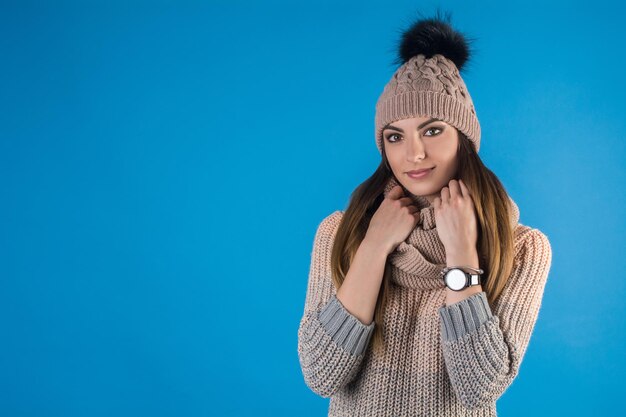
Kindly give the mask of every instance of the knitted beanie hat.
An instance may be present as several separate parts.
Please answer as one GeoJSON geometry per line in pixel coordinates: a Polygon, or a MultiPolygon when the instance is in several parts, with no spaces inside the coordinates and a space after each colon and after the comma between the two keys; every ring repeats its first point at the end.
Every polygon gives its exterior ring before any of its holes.
{"type": "Polygon", "coordinates": [[[466,39],[462,34],[456,31],[446,22],[437,17],[415,21],[402,35],[397,62],[401,64],[385,87],[376,104],[375,135],[377,148],[382,154],[382,131],[386,125],[399,119],[422,116],[435,117],[453,126],[467,136],[474,144],[477,153],[479,149],[481,132],[474,105],[463,80],[460,75],[460,71],[468,59],[470,54],[466,39]]]}

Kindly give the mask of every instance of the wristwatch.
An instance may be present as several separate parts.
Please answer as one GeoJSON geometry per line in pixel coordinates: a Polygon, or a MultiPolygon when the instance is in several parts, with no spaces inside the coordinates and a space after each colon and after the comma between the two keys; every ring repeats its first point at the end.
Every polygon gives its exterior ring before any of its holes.
{"type": "Polygon", "coordinates": [[[461,291],[471,286],[480,285],[481,281],[481,275],[484,271],[482,269],[478,269],[467,266],[461,266],[457,267],[445,267],[441,272],[446,287],[456,291],[461,291]],[[467,272],[466,270],[474,271],[474,273],[467,272]]]}

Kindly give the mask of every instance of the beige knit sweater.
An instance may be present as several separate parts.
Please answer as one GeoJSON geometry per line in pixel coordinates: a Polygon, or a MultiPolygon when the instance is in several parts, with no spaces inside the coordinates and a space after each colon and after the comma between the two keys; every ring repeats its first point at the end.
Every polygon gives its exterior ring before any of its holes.
{"type": "MultiPolygon", "coordinates": [[[[334,237],[344,211],[336,211],[324,218],[317,230],[313,245],[304,311],[298,330],[298,354],[305,382],[317,394],[330,399],[328,416],[497,416],[495,403],[517,376],[537,318],[551,262],[551,246],[546,236],[539,230],[518,223],[519,211],[515,202],[511,220],[515,226],[516,265],[503,293],[493,306],[488,303],[485,292],[475,294],[459,302],[445,306],[445,285],[438,274],[445,263],[445,251],[437,234],[433,208],[424,197],[412,196],[421,213],[417,226],[386,260],[392,265],[391,289],[384,319],[384,336],[387,341],[387,352],[379,357],[373,354],[371,339],[376,322],[366,325],[349,313],[336,297],[336,290],[331,280],[330,257],[334,237]]],[[[385,196],[396,182],[392,179],[385,190],[385,196]]]]}

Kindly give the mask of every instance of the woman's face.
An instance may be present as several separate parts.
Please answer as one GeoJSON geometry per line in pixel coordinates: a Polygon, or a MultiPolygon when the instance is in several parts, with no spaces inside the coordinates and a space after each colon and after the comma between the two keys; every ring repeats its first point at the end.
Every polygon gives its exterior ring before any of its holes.
{"type": "Polygon", "coordinates": [[[384,148],[390,166],[395,176],[402,185],[413,194],[426,197],[430,203],[439,196],[442,188],[448,185],[449,181],[456,177],[457,165],[457,151],[459,143],[459,138],[457,129],[443,121],[425,116],[398,120],[387,125],[382,131],[384,148]],[[434,168],[425,175],[419,178],[411,178],[406,172],[413,170],[419,170],[424,168],[434,168]]]}

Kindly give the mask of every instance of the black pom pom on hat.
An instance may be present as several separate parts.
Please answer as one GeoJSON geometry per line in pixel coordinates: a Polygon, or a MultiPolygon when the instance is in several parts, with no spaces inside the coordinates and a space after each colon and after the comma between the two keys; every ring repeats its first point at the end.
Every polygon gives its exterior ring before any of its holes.
{"type": "Polygon", "coordinates": [[[450,23],[450,12],[443,17],[439,17],[439,10],[434,18],[421,18],[411,23],[408,29],[404,30],[399,43],[398,56],[394,64],[401,65],[405,63],[415,56],[422,53],[427,59],[436,54],[440,54],[453,62],[460,72],[465,66],[469,59],[471,52],[469,46],[469,42],[473,41],[452,27],[450,23]]]}

